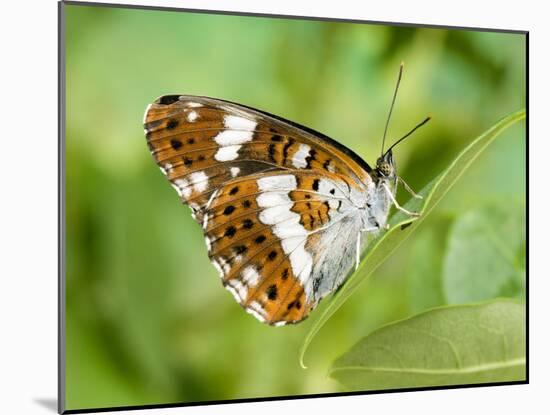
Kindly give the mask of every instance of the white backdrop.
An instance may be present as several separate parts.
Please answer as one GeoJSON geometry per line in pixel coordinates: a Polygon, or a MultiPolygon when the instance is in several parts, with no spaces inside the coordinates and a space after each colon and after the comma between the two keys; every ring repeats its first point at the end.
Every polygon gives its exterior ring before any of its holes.
{"type": "MultiPolygon", "coordinates": [[[[0,377],[2,384],[0,407],[1,413],[51,414],[55,412],[57,384],[57,8],[55,0],[14,0],[2,4],[0,31],[1,36],[0,91],[1,118],[0,201],[1,353],[0,377]]],[[[548,235],[548,218],[546,214],[549,144],[550,138],[543,124],[548,117],[548,14],[542,2],[528,1],[518,2],[467,0],[447,2],[433,0],[368,2],[353,0],[341,0],[322,3],[318,0],[225,0],[173,0],[127,1],[123,3],[296,15],[360,19],[382,21],[530,30],[530,209],[530,385],[330,398],[125,412],[144,414],[269,414],[284,411],[288,413],[366,413],[375,414],[400,413],[446,414],[483,413],[514,414],[538,406],[547,407],[549,356],[548,293],[550,289],[548,267],[543,262],[547,251],[544,238],[548,235]]]]}

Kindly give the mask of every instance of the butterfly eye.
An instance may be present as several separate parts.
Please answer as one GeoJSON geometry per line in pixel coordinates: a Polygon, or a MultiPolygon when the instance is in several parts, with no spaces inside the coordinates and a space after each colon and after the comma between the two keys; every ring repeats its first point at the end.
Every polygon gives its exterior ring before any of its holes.
{"type": "Polygon", "coordinates": [[[377,167],[384,176],[389,176],[391,173],[391,167],[389,163],[385,162],[383,162],[377,167]]]}

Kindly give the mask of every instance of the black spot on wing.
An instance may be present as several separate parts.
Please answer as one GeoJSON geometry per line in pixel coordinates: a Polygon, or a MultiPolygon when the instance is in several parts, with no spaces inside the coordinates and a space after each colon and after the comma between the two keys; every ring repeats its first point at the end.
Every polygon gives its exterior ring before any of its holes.
{"type": "Polygon", "coordinates": [[[277,287],[274,283],[267,288],[266,293],[269,300],[276,300],[278,295],[277,291],[277,287]]]}
{"type": "Polygon", "coordinates": [[[313,181],[312,188],[314,191],[318,191],[319,187],[319,184],[320,180],[318,179],[316,179],[313,181]]]}
{"type": "Polygon", "coordinates": [[[239,245],[234,248],[234,251],[237,255],[242,254],[247,251],[247,247],[243,245],[239,245]]]}
{"type": "Polygon", "coordinates": [[[224,215],[230,215],[235,209],[236,208],[232,205],[230,205],[226,207],[223,212],[224,215]]]}
{"type": "Polygon", "coordinates": [[[224,236],[228,237],[230,238],[234,236],[237,230],[236,229],[234,226],[229,226],[226,230],[224,234],[224,236]]]}
{"type": "Polygon", "coordinates": [[[177,150],[181,148],[183,144],[179,140],[175,139],[171,139],[170,142],[171,145],[174,150],[177,150]]]}
{"type": "Polygon", "coordinates": [[[289,310],[294,307],[299,310],[301,307],[301,303],[299,299],[295,299],[297,300],[290,302],[287,306],[287,310],[289,310]]]}
{"type": "Polygon", "coordinates": [[[166,129],[171,130],[177,127],[179,123],[178,122],[178,121],[174,119],[170,119],[167,123],[166,125],[166,129]]]}
{"type": "Polygon", "coordinates": [[[286,268],[285,269],[281,275],[281,279],[284,280],[286,280],[288,278],[289,270],[290,269],[286,268]]]}

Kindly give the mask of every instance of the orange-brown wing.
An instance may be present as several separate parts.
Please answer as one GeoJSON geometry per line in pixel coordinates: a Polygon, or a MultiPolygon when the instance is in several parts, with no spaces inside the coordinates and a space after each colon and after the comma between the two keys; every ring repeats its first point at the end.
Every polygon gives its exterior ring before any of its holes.
{"type": "Polygon", "coordinates": [[[210,258],[220,273],[224,285],[247,311],[263,322],[275,325],[298,322],[304,319],[326,293],[334,290],[344,280],[355,257],[353,238],[361,231],[357,207],[350,202],[346,184],[335,175],[295,170],[287,172],[264,173],[233,180],[221,187],[214,193],[205,210],[203,228],[210,258]]]}
{"type": "Polygon", "coordinates": [[[214,191],[232,179],[262,172],[296,169],[313,170],[337,175],[343,180],[356,187],[366,186],[371,182],[370,167],[355,153],[326,136],[282,118],[234,103],[211,98],[182,95],[167,95],[159,98],[147,108],[144,119],[144,125],[148,146],[156,162],[177,191],[182,201],[191,207],[198,222],[202,222],[205,206],[214,191]]]}

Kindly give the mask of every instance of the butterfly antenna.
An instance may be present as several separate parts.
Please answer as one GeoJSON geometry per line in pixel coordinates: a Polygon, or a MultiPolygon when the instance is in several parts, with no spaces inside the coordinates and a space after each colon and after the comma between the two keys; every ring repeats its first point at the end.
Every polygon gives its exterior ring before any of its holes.
{"type": "Polygon", "coordinates": [[[386,152],[387,153],[392,150],[395,146],[401,142],[419,128],[428,122],[431,118],[431,116],[429,116],[417,125],[410,131],[404,136],[398,140],[393,144],[390,147],[386,152]]]}
{"type": "Polygon", "coordinates": [[[385,140],[387,133],[388,128],[391,117],[395,102],[398,90],[402,76],[404,64],[404,62],[401,62],[397,81],[392,100],[388,117],[386,123],[383,136],[381,154],[382,155],[384,154],[384,150],[385,140]]]}

